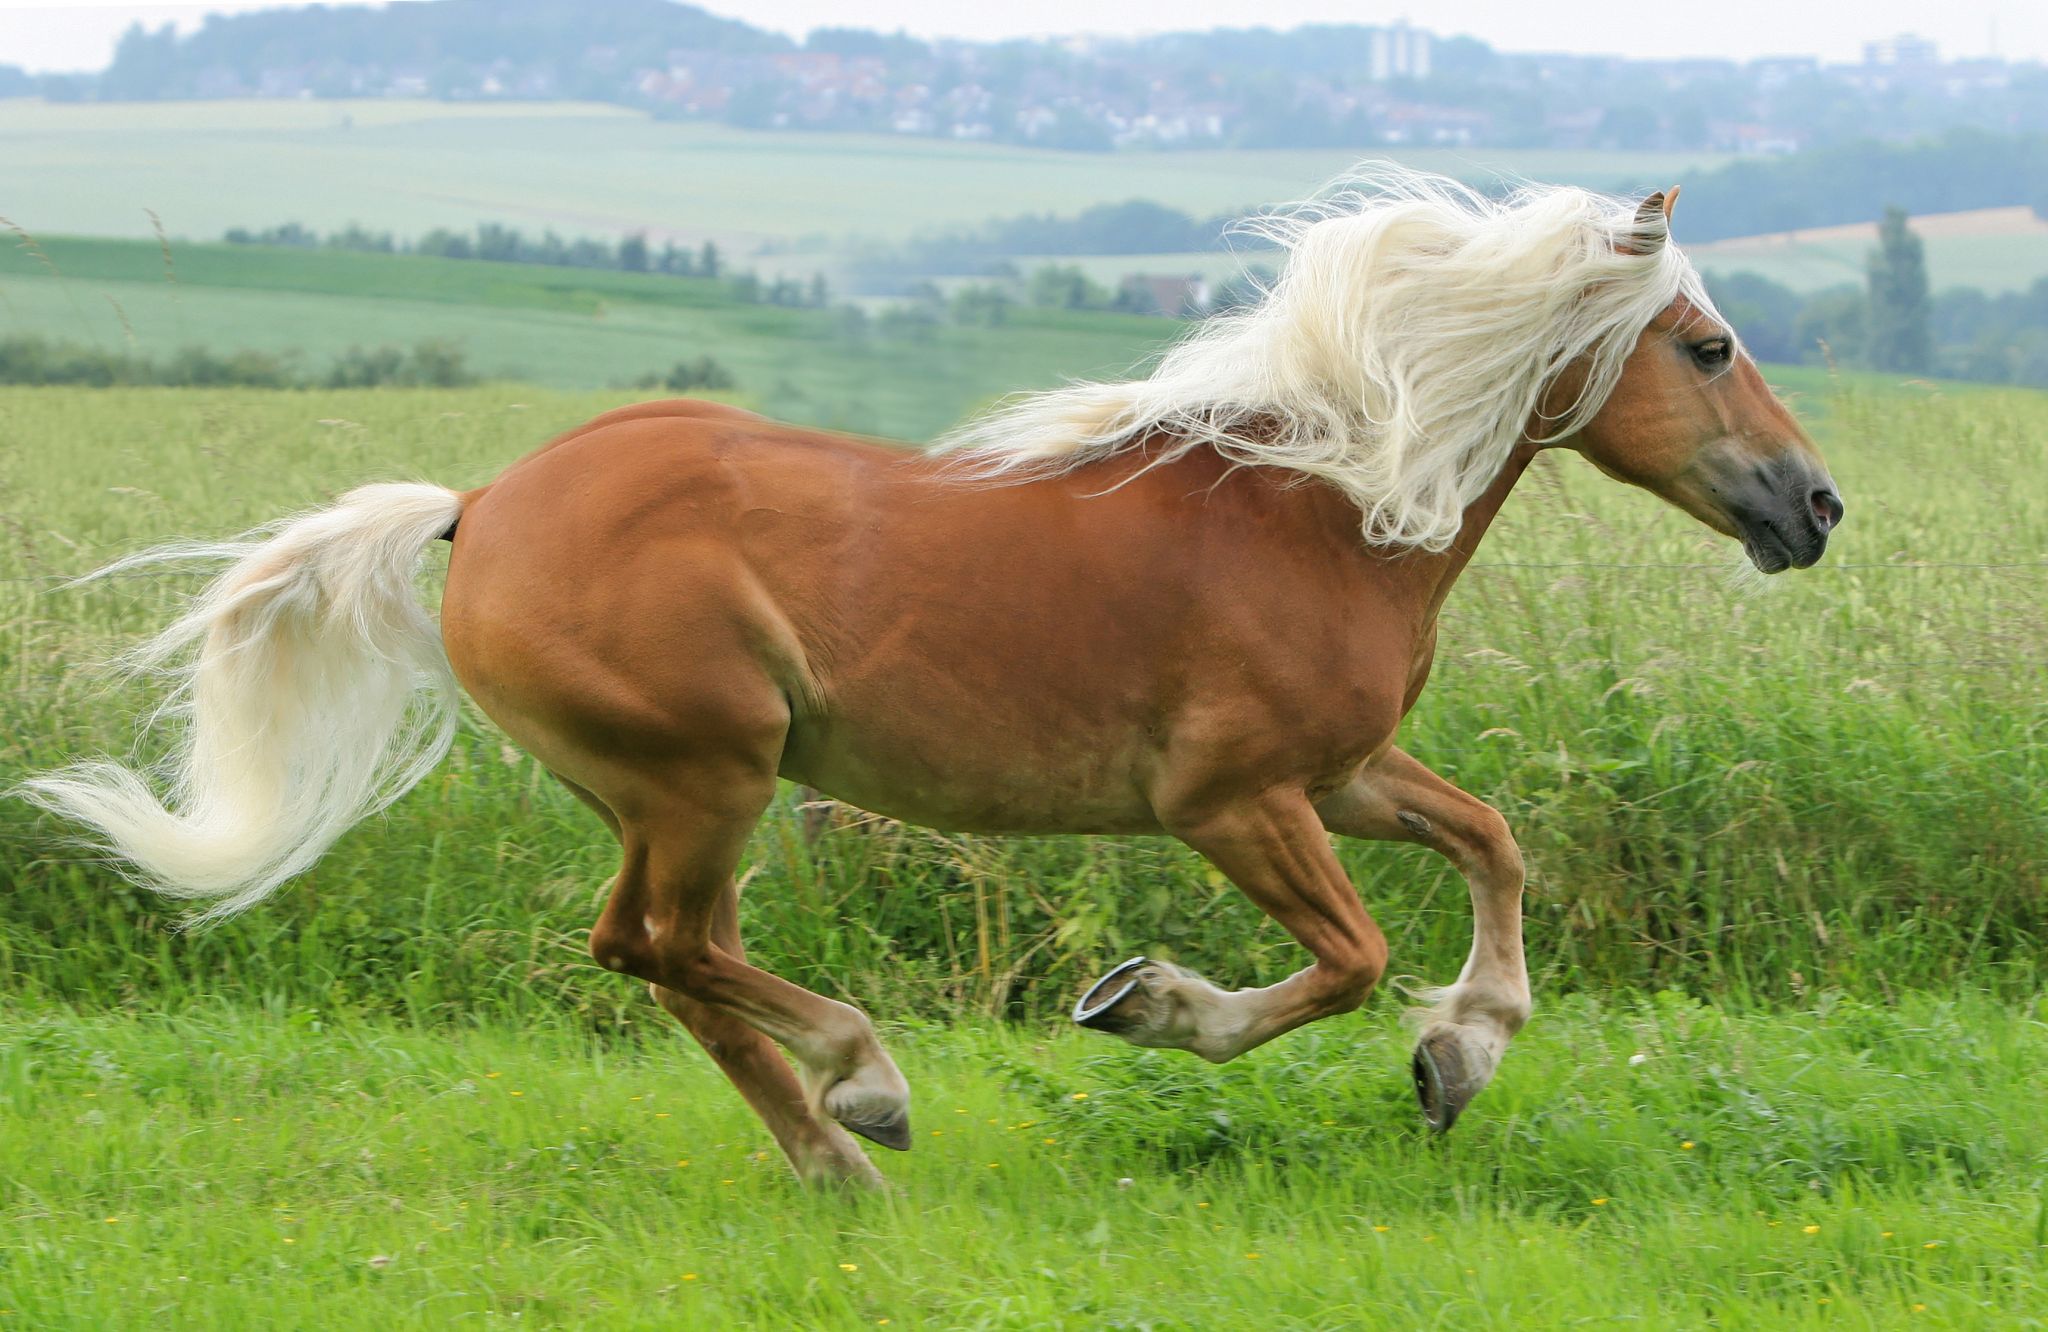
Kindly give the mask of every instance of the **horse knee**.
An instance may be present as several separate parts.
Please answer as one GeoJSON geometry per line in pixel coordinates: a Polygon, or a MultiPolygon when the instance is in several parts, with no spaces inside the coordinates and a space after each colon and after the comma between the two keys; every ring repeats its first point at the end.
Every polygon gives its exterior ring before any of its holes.
{"type": "Polygon", "coordinates": [[[630,924],[605,917],[591,930],[588,949],[595,960],[608,970],[648,982],[659,1002],[662,988],[701,1002],[706,1002],[719,965],[707,940],[691,948],[672,938],[664,938],[652,922],[630,924]]]}
{"type": "Polygon", "coordinates": [[[1472,823],[1466,835],[1465,857],[1468,865],[1491,883],[1517,891],[1522,887],[1525,873],[1522,854],[1506,818],[1490,805],[1478,803],[1472,823]]]}
{"type": "Polygon", "coordinates": [[[634,927],[613,919],[608,913],[590,930],[588,948],[593,959],[607,970],[636,977],[653,984],[659,981],[653,973],[653,957],[649,935],[644,927],[634,927]]]}

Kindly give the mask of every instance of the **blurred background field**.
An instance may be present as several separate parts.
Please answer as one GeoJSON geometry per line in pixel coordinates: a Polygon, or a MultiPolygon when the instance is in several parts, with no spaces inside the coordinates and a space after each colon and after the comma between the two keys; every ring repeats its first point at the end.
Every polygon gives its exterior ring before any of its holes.
{"type": "MultiPolygon", "coordinates": [[[[140,206],[152,207],[181,238],[210,239],[231,227],[295,220],[323,231],[352,223],[411,234],[488,219],[535,229],[616,233],[650,227],[742,245],[804,233],[907,239],[922,231],[977,224],[992,217],[1144,198],[1200,215],[1298,197],[1355,162],[1358,149],[1233,149],[1130,156],[888,135],[771,131],[659,120],[626,108],[584,103],[461,103],[391,100],[51,104],[23,99],[0,102],[0,152],[21,174],[9,182],[7,215],[42,231],[106,235],[147,233],[140,206]],[[261,180],[266,194],[291,203],[291,216],[251,217],[249,184],[261,180]]],[[[1579,178],[1603,186],[1694,170],[1726,159],[1714,153],[1419,149],[1402,155],[1417,166],[1460,173],[1503,171],[1534,179],[1579,178]]]]}

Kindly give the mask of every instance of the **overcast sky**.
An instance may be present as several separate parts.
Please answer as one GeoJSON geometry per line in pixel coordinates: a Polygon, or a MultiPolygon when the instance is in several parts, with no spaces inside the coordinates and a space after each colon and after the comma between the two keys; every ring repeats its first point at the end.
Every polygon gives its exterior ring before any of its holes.
{"type": "MultiPolygon", "coordinates": [[[[1861,0],[1854,5],[1797,0],[1668,0],[1649,4],[1594,0],[1464,0],[1440,7],[1376,0],[1035,0],[1016,5],[962,3],[958,0],[706,0],[703,8],[799,36],[819,25],[903,29],[922,36],[994,37],[1092,32],[1122,34],[1223,26],[1289,27],[1310,22],[1384,23],[1404,17],[1439,34],[1470,34],[1505,50],[1564,50],[1655,57],[1687,55],[1747,58],[1769,54],[1816,54],[1835,61],[1860,58],[1861,42],[1906,31],[1932,37],[1949,56],[1976,56],[1994,50],[2008,58],[2048,59],[2048,4],[2040,0],[1861,0]]],[[[81,0],[61,5],[0,0],[0,62],[41,71],[103,68],[121,31],[133,21],[194,26],[205,13],[278,7],[275,0],[222,0],[209,4],[136,4],[81,0]]]]}

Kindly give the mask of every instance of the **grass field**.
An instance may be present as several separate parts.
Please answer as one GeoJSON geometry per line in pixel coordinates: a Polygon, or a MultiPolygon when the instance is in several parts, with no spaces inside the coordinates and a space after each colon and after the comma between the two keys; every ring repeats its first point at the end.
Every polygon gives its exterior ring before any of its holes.
{"type": "MultiPolygon", "coordinates": [[[[1574,1327],[2041,1327],[2046,1321],[2048,810],[2048,397],[1773,371],[1820,435],[1850,515],[1822,567],[1751,587],[1724,541],[1569,458],[1542,459],[1446,609],[1437,672],[1401,743],[1509,814],[1531,863],[1528,937],[1539,1010],[1494,1085],[1441,1144],[1418,1131],[1391,997],[1221,1068],[1064,1033],[1061,1011],[1104,966],[1144,950],[1238,985],[1297,967],[1300,952],[1198,859],[1157,839],[963,839],[886,826],[803,842],[787,809],[768,819],[747,854],[746,935],[761,964],[874,1012],[915,1084],[918,1150],[883,1163],[903,1187],[883,1200],[814,1199],[788,1183],[764,1133],[637,988],[593,967],[582,943],[615,863],[599,825],[477,717],[430,780],[266,906],[202,936],[174,933],[168,911],[64,848],[50,822],[0,800],[0,1328],[442,1326],[468,1317],[604,1327],[1574,1327]]],[[[88,668],[164,621],[174,587],[127,580],[65,591],[59,581],[152,540],[239,530],[377,477],[471,484],[622,394],[494,384],[460,391],[0,390],[0,784],[83,753],[125,750],[146,695],[88,668]]],[[[1342,857],[1390,939],[1395,974],[1449,978],[1470,940],[1463,886],[1426,852],[1347,844],[1342,857]]],[[[961,413],[1015,361],[1016,328],[984,331],[970,372],[939,380],[917,354],[873,360],[867,392],[932,419],[961,413]]],[[[792,340],[780,352],[796,377],[829,355],[792,340]]],[[[343,297],[281,292],[317,321],[343,297]]],[[[465,308],[429,291],[382,311],[465,308]]],[[[179,303],[259,293],[192,284],[179,303]]],[[[505,320],[550,314],[530,292],[505,320]]]]}
{"type": "Polygon", "coordinates": [[[908,439],[930,439],[970,408],[1012,389],[1050,386],[1071,375],[1121,373],[1176,331],[1167,321],[1133,316],[1014,308],[1001,328],[948,328],[922,338],[846,335],[839,312],[734,303],[719,283],[615,272],[383,255],[219,245],[175,245],[169,269],[156,241],[43,238],[40,258],[19,245],[0,250],[0,335],[38,335],[161,356],[185,345],[295,353],[316,367],[348,348],[442,338],[459,344],[482,374],[561,388],[615,387],[705,354],[729,368],[750,402],[783,418],[908,439]]]}
{"type": "MultiPolygon", "coordinates": [[[[1747,270],[1803,293],[1841,285],[1864,286],[1867,260],[1875,245],[1862,240],[1840,239],[1788,245],[1751,246],[1741,241],[1722,242],[1692,251],[1696,262],[1710,277],[1747,270]]],[[[1930,285],[1935,292],[1953,287],[1977,288],[1992,293],[2022,290],[2048,275],[2048,234],[1929,236],[1923,239],[1930,285]]]]}
{"type": "MultiPolygon", "coordinates": [[[[0,212],[33,231],[118,236],[150,235],[145,209],[155,209],[173,236],[211,240],[230,227],[298,221],[326,231],[353,222],[415,235],[437,225],[467,228],[482,220],[603,235],[647,228],[655,237],[715,238],[748,249],[766,239],[860,235],[889,239],[1026,212],[1077,212],[1093,203],[1146,198],[1202,215],[1303,196],[1365,154],[1345,149],[1098,154],[1072,153],[895,136],[743,131],[715,125],[660,122],[623,109],[563,103],[471,105],[392,101],[77,104],[0,101],[0,212]]],[[[1478,149],[1399,154],[1419,165],[1465,175],[1502,171],[1602,186],[1713,164],[1712,154],[1524,152],[1478,149]]]]}
{"type": "Polygon", "coordinates": [[[1915,997],[1892,1007],[1832,1000],[1775,1013],[1734,1013],[1667,994],[1638,1002],[1559,1001],[1540,1012],[1476,1114],[1443,1142],[1422,1134],[1396,1072],[1402,1037],[1385,1015],[1330,1024],[1221,1070],[1092,1038],[972,1025],[891,1033],[920,1097],[915,1150],[887,1161],[901,1187],[883,1199],[803,1195],[713,1069],[677,1035],[598,1043],[558,1025],[431,1032],[312,1010],[204,1009],[170,1017],[17,1010],[0,1019],[0,1328],[437,1328],[516,1318],[524,1326],[889,1329],[1534,1329],[1614,1325],[1722,1329],[2039,1328],[2048,1320],[2048,1118],[2040,1114],[2048,1009],[1915,997]]]}

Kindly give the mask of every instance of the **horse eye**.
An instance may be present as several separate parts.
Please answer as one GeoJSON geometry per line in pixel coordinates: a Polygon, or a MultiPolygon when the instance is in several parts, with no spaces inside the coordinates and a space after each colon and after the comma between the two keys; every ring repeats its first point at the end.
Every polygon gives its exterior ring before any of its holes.
{"type": "Polygon", "coordinates": [[[1710,370],[1718,370],[1726,367],[1732,359],[1732,345],[1727,338],[1714,338],[1690,345],[1689,351],[1697,363],[1703,368],[1710,370]]]}

